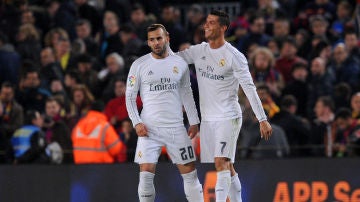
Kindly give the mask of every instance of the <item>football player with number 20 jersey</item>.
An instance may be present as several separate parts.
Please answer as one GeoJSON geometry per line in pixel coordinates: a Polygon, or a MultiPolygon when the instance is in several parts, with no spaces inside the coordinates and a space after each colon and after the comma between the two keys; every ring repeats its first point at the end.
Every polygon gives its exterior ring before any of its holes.
{"type": "Polygon", "coordinates": [[[148,44],[151,48],[152,52],[141,57],[134,62],[130,69],[128,77],[126,95],[126,103],[129,116],[132,121],[139,138],[137,144],[135,160],[140,166],[140,172],[138,190],[138,194],[140,202],[153,202],[155,198],[155,190],[153,181],[155,173],[155,169],[161,150],[162,146],[165,146],[172,162],[176,164],[183,178],[184,184],[184,190],[188,201],[193,202],[204,202],[202,187],[198,179],[194,161],[196,160],[191,140],[198,132],[198,128],[199,120],[191,88],[190,80],[190,76],[187,63],[180,57],[175,55],[169,55],[167,48],[169,41],[169,36],[164,26],[160,24],[154,24],[148,27],[148,44]],[[190,125],[188,135],[183,123],[182,105],[184,107],[188,117],[190,125]],[[136,101],[136,97],[139,91],[143,104],[143,108],[140,116],[137,108],[136,101]]]}

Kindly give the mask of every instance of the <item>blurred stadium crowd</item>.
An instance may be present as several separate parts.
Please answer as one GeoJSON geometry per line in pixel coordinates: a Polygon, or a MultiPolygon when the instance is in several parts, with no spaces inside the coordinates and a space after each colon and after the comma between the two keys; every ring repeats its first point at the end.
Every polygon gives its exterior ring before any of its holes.
{"type": "MultiPolygon", "coordinates": [[[[216,1],[188,1],[142,0],[138,1],[122,0],[5,0],[0,2],[0,163],[73,163],[73,142],[76,135],[73,129],[90,110],[100,110],[114,128],[122,145],[121,149],[112,152],[113,162],[131,162],[134,156],[137,138],[125,107],[125,94],[127,73],[134,60],[150,51],[146,43],[147,33],[146,28],[153,23],[163,23],[170,35],[170,46],[174,52],[205,41],[202,26],[209,9],[216,1]]],[[[239,101],[243,109],[243,128],[239,137],[237,158],[270,158],[326,156],[331,157],[360,156],[360,1],[342,0],[256,0],[229,1],[229,6],[236,6],[241,11],[230,17],[232,21],[227,33],[227,40],[247,57],[252,75],[265,110],[274,129],[273,138],[268,142],[259,139],[258,124],[243,93],[239,92],[239,101]]],[[[190,64],[193,93],[198,107],[198,92],[194,68],[190,64]]],[[[169,160],[164,149],[161,159],[165,161],[169,160]]],[[[199,153],[199,139],[195,138],[194,143],[199,153]]],[[[138,99],[139,110],[143,103],[138,99]]],[[[220,2],[226,9],[227,2],[220,2]]]]}

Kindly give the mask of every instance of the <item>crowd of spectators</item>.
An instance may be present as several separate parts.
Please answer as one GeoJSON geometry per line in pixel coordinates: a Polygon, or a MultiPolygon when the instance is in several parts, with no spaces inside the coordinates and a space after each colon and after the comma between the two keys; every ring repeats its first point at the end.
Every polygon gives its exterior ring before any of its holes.
{"type": "MultiPolygon", "coordinates": [[[[204,41],[203,26],[206,15],[204,3],[180,5],[186,8],[184,13],[179,10],[179,2],[156,0],[133,1],[125,0],[108,0],[104,1],[88,0],[13,0],[15,1],[0,1],[0,163],[29,163],[36,162],[73,163],[73,153],[72,132],[80,120],[90,112],[94,103],[102,102],[106,105],[103,113],[125,146],[121,153],[113,154],[117,162],[132,161],[136,145],[136,136],[126,110],[124,96],[127,74],[133,61],[149,51],[146,40],[147,36],[146,27],[153,23],[163,23],[169,33],[171,50],[176,51],[204,41]],[[31,139],[25,150],[26,156],[19,157],[24,148],[19,149],[24,131],[31,139]]],[[[232,21],[227,33],[227,40],[243,53],[249,61],[249,67],[265,110],[274,129],[273,139],[268,143],[258,138],[257,123],[243,94],[239,94],[244,113],[244,122],[239,141],[238,158],[287,157],[311,157],[316,156],[339,157],[360,155],[360,2],[345,0],[323,0],[303,1],[261,0],[255,1],[246,0],[238,2],[242,12],[232,17],[232,21]]],[[[191,67],[191,79],[195,98],[198,106],[195,71],[191,67]]],[[[140,97],[137,101],[140,110],[142,105],[140,97]]]]}

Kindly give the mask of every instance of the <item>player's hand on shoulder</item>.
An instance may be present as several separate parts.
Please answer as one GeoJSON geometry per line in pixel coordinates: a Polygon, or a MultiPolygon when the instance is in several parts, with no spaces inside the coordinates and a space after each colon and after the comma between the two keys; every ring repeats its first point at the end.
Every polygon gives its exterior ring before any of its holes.
{"type": "Polygon", "coordinates": [[[196,125],[191,125],[188,130],[188,134],[190,138],[191,139],[195,137],[199,131],[199,129],[198,124],[196,125]]]}
{"type": "Polygon", "coordinates": [[[145,125],[146,124],[141,123],[137,123],[139,124],[136,124],[135,128],[136,132],[139,137],[143,137],[148,136],[148,131],[145,125]]]}
{"type": "Polygon", "coordinates": [[[266,119],[265,121],[261,121],[260,124],[260,128],[261,138],[264,138],[265,140],[269,140],[272,134],[272,128],[270,124],[266,119]]]}

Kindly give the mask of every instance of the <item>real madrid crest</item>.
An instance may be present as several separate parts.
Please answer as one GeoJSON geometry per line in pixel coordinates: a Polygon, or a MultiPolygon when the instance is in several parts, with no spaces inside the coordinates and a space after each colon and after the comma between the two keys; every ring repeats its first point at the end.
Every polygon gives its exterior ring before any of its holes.
{"type": "Polygon", "coordinates": [[[221,59],[219,63],[219,64],[221,67],[225,66],[225,59],[221,59]]]}
{"type": "Polygon", "coordinates": [[[176,74],[179,72],[177,67],[175,65],[173,68],[173,72],[176,74]]]}

